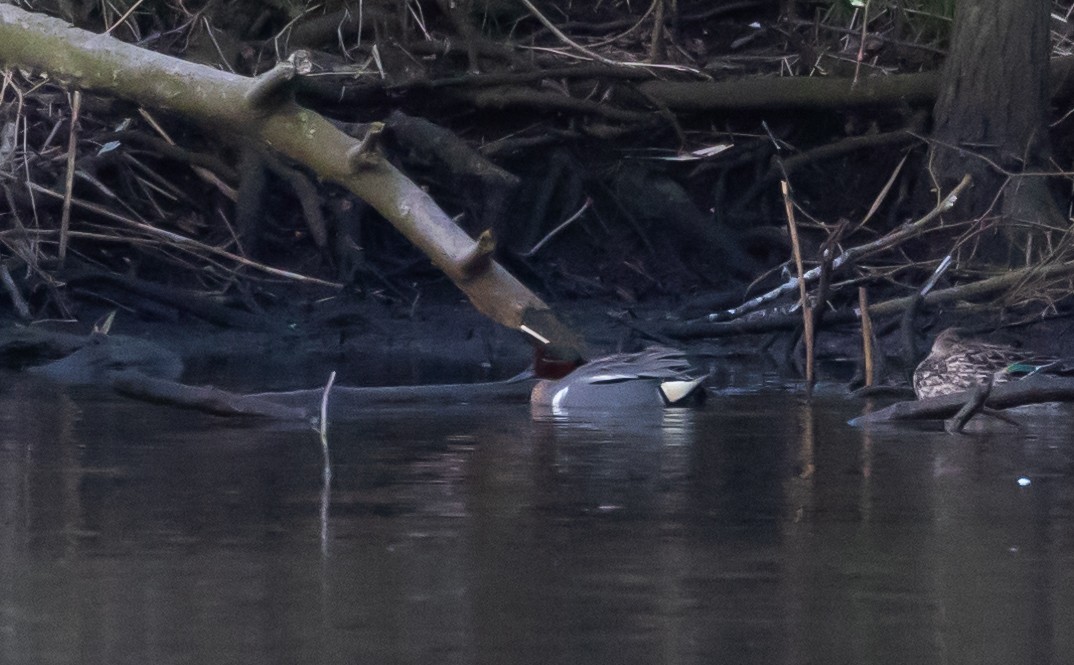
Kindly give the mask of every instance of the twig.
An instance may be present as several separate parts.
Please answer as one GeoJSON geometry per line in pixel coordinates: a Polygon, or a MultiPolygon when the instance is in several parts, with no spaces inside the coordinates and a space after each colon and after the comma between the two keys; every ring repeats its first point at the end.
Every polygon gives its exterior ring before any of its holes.
{"type": "Polygon", "coordinates": [[[58,256],[60,267],[64,264],[66,257],[75,166],[77,142],[77,126],[81,102],[81,91],[75,90],[71,98],[71,114],[69,131],[65,183],[61,217],[58,256]]]}
{"type": "Polygon", "coordinates": [[[786,180],[781,180],[781,188],[792,245],[792,249],[797,270],[800,300],[804,331],[804,338],[806,358],[806,368],[805,377],[807,394],[811,393],[814,379],[814,337],[812,309],[809,300],[804,276],[804,268],[798,234],[794,214],[794,207],[790,196],[789,185],[786,180]]]}
{"type": "MultiPolygon", "coordinates": [[[[889,248],[920,233],[924,227],[953,205],[962,191],[968,187],[972,178],[967,174],[936,207],[924,216],[872,242],[848,249],[838,256],[832,262],[832,271],[837,270],[848,263],[860,260],[872,254],[889,248]]],[[[799,280],[797,275],[781,285],[734,308],[709,314],[706,319],[713,322],[733,319],[760,308],[797,289],[799,280]]],[[[806,272],[802,277],[805,281],[814,281],[820,277],[822,269],[818,266],[806,272]]]]}
{"type": "Polygon", "coordinates": [[[866,288],[862,286],[858,290],[862,327],[861,325],[864,363],[864,383],[865,387],[872,387],[874,379],[874,364],[872,340],[873,336],[872,324],[868,309],[868,300],[866,288]]]}
{"type": "MultiPolygon", "coordinates": [[[[130,219],[96,204],[73,199],[72,204],[141,231],[149,235],[168,241],[171,245],[190,251],[198,251],[228,259],[236,263],[279,277],[301,282],[337,288],[341,288],[342,284],[279,269],[251,260],[173,232],[164,230],[130,219]]],[[[30,189],[61,199],[62,195],[43,186],[32,182],[27,184],[30,189]]]]}
{"type": "Polygon", "coordinates": [[[322,553],[327,555],[328,541],[328,519],[330,502],[332,471],[328,445],[327,428],[328,424],[327,413],[328,398],[336,377],[336,372],[332,371],[322,394],[320,409],[319,434],[322,447],[322,486],[320,506],[320,538],[322,553]]]}
{"type": "Polygon", "coordinates": [[[0,279],[12,302],[19,317],[24,320],[28,320],[32,318],[28,305],[14,281],[7,266],[0,262],[0,279]]]}
{"type": "MultiPolygon", "coordinates": [[[[192,163],[190,168],[204,181],[213,185],[225,196],[233,202],[237,202],[238,196],[236,190],[221,179],[217,174],[205,167],[192,163]]],[[[156,121],[154,117],[145,110],[140,107],[139,112],[143,118],[161,137],[165,141],[172,146],[176,146],[175,142],[161,126],[156,121]]]]}
{"type": "Polygon", "coordinates": [[[680,65],[666,64],[643,63],[624,61],[616,61],[605,57],[585,47],[571,39],[557,27],[528,0],[519,0],[530,12],[541,23],[559,40],[588,57],[607,65],[629,67],[659,68],[692,73],[697,75],[706,76],[698,69],[680,65]]]}
{"type": "Polygon", "coordinates": [[[868,32],[869,6],[869,0],[866,0],[863,10],[862,25],[861,34],[859,40],[859,47],[856,59],[852,86],[858,85],[861,64],[864,58],[864,51],[866,39],[868,32]]]}
{"type": "Polygon", "coordinates": [[[816,304],[812,309],[812,328],[815,332],[820,328],[821,320],[826,311],[826,306],[832,286],[832,263],[834,259],[834,250],[840,241],[849,223],[844,218],[829,235],[820,248],[821,261],[820,262],[821,272],[812,301],[816,304]]]}
{"type": "Polygon", "coordinates": [[[336,377],[336,372],[332,371],[327,383],[324,387],[320,406],[320,412],[319,431],[322,447],[325,457],[325,464],[327,465],[328,444],[327,431],[328,424],[327,415],[328,398],[336,377]]]}
{"type": "Polygon", "coordinates": [[[909,156],[907,152],[902,158],[873,202],[866,214],[854,229],[855,230],[859,229],[867,223],[877,211],[896,181],[909,156]]]}
{"type": "Polygon", "coordinates": [[[576,220],[589,208],[592,202],[591,198],[587,198],[582,207],[566,220],[551,231],[528,251],[521,255],[526,258],[531,258],[544,246],[576,220]]]}
{"type": "Polygon", "coordinates": [[[663,43],[665,4],[664,0],[654,0],[654,4],[656,12],[654,19],[654,26],[650,46],[649,60],[653,63],[659,62],[662,58],[663,43]]]}
{"type": "MultiPolygon", "coordinates": [[[[919,300],[921,304],[936,305],[992,296],[1019,283],[1025,276],[1028,268],[1004,273],[977,281],[934,291],[922,299],[919,294],[894,298],[870,305],[869,312],[874,317],[887,317],[904,312],[919,300]]],[[[764,333],[779,330],[792,330],[800,323],[799,318],[780,311],[726,321],[711,322],[703,318],[685,322],[666,323],[661,328],[661,333],[680,340],[720,337],[735,335],[764,333]]],[[[1074,276],[1074,262],[1064,262],[1037,269],[1040,277],[1056,279],[1074,276]]],[[[840,310],[826,314],[824,322],[826,326],[838,324],[853,324],[861,319],[858,311],[840,310]]],[[[912,331],[912,319],[908,319],[907,330],[912,331]]],[[[907,365],[912,366],[913,360],[909,358],[907,365]]]]}
{"type": "Polygon", "coordinates": [[[947,254],[923,286],[919,292],[920,296],[924,297],[933,289],[940,278],[952,264],[953,260],[953,255],[947,254]]]}
{"type": "Polygon", "coordinates": [[[144,0],[137,0],[121,17],[106,30],[104,34],[110,35],[115,28],[123,24],[130,15],[141,5],[144,0]]]}

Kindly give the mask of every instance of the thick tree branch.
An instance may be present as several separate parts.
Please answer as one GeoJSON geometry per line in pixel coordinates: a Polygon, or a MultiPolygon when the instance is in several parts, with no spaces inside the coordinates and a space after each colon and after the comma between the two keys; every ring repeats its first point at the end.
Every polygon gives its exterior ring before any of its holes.
{"type": "MultiPolygon", "coordinates": [[[[258,140],[313,170],[320,178],[338,183],[370,204],[434,262],[470,299],[481,312],[505,326],[520,330],[532,312],[550,308],[495,261],[477,274],[467,272],[465,261],[475,244],[424,191],[385,160],[373,155],[355,170],[346,155],[358,142],[340,131],[319,114],[296,105],[287,92],[294,73],[284,70],[295,65],[280,63],[277,74],[251,79],[154,53],[111,38],[77,29],[60,20],[0,3],[0,62],[6,66],[42,70],[71,86],[126,98],[139,104],[169,110],[222,134],[239,134],[258,140]]],[[[554,317],[545,316],[541,337],[550,340],[560,352],[581,354],[581,341],[554,317]]]]}
{"type": "MultiPolygon", "coordinates": [[[[940,78],[936,71],[861,79],[856,86],[850,78],[799,77],[759,78],[719,81],[647,81],[637,85],[640,91],[675,111],[733,111],[835,109],[869,106],[892,106],[902,104],[932,104],[938,95],[940,78]]],[[[1069,97],[1074,91],[1074,56],[1051,60],[1052,98],[1069,97]]]]}

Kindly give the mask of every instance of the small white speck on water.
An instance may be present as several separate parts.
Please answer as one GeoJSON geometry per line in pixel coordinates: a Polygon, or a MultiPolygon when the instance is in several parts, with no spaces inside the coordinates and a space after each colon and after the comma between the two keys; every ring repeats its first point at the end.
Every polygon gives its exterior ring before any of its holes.
{"type": "Polygon", "coordinates": [[[1027,477],[1018,477],[1017,484],[1021,487],[1027,487],[1031,484],[1031,480],[1027,477]]]}

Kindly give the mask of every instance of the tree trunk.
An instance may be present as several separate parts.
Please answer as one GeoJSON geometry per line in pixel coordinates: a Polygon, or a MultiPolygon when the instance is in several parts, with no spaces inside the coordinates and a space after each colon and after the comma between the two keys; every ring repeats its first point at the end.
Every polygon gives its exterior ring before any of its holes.
{"type": "Polygon", "coordinates": [[[953,211],[961,219],[982,218],[988,230],[982,232],[973,247],[979,260],[1007,265],[1030,261],[1031,237],[1046,227],[1064,223],[1043,177],[1009,178],[1027,170],[1044,170],[1050,153],[1047,122],[1049,115],[1049,0],[958,0],[952,42],[942,73],[939,94],[934,110],[933,142],[930,163],[934,182],[944,192],[967,172],[973,176],[974,188],[953,211]]]}

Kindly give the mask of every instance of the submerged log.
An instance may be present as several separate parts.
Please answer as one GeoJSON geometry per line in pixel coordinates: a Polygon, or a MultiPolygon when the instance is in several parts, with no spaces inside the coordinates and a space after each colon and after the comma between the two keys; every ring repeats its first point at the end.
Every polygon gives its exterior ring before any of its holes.
{"type": "MultiPolygon", "coordinates": [[[[313,422],[318,418],[323,392],[321,388],[294,391],[247,394],[234,393],[210,386],[192,386],[168,380],[149,377],[137,372],[116,372],[111,377],[111,387],[124,396],[151,402],[192,409],[220,416],[254,417],[294,422],[313,422]]],[[[431,407],[454,404],[487,404],[502,403],[525,404],[535,381],[519,377],[499,382],[388,387],[332,387],[328,397],[327,415],[330,422],[353,421],[368,415],[371,409],[404,406],[431,407]]]]}

